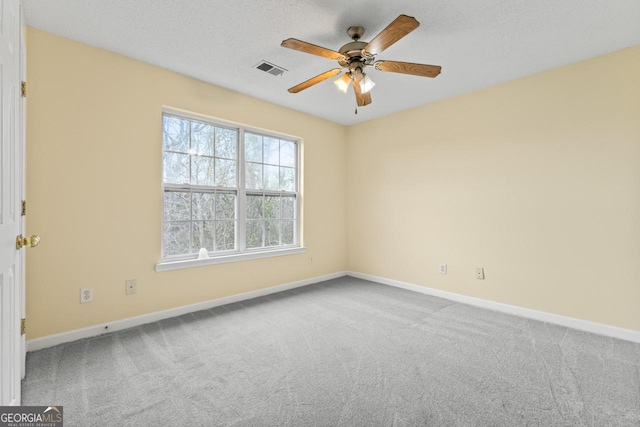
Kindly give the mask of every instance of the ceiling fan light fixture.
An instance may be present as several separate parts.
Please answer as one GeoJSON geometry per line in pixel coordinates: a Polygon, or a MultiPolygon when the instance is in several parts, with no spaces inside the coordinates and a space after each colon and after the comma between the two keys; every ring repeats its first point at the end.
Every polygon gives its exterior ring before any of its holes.
{"type": "Polygon", "coordinates": [[[338,79],[334,81],[334,83],[339,90],[344,93],[346,93],[351,82],[350,74],[346,73],[345,73],[338,79]]]}
{"type": "Polygon", "coordinates": [[[310,87],[345,72],[334,83],[339,90],[346,93],[352,80],[357,106],[365,106],[372,103],[370,91],[376,84],[364,73],[365,67],[373,67],[380,71],[413,75],[433,78],[440,74],[441,66],[384,60],[375,60],[376,56],[417,28],[421,24],[413,17],[401,14],[369,42],[360,41],[364,31],[364,27],[350,27],[347,32],[353,41],[344,45],[336,51],[292,38],[284,40],[280,46],[337,61],[340,68],[335,68],[305,81],[288,89],[289,93],[297,93],[310,87]]]}
{"type": "Polygon", "coordinates": [[[364,77],[360,83],[362,93],[366,93],[370,91],[375,85],[375,83],[370,79],[368,75],[365,74],[364,77]]]}

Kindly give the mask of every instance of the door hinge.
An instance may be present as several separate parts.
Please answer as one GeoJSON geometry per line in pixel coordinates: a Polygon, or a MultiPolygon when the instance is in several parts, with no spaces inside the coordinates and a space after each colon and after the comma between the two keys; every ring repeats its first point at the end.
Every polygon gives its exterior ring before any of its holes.
{"type": "Polygon", "coordinates": [[[26,97],[27,95],[27,83],[23,81],[21,83],[21,91],[22,97],[26,97]]]}
{"type": "Polygon", "coordinates": [[[21,335],[25,335],[26,333],[26,319],[21,319],[21,335]]]}
{"type": "Polygon", "coordinates": [[[21,216],[26,216],[27,208],[27,204],[26,200],[24,200],[22,201],[21,216]]]}

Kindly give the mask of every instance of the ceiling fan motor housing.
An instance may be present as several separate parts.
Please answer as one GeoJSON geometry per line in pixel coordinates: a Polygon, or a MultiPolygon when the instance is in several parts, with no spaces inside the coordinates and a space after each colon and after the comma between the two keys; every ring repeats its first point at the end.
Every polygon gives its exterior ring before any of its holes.
{"type": "Polygon", "coordinates": [[[365,56],[364,48],[366,47],[368,43],[359,41],[354,41],[344,45],[340,48],[339,52],[345,56],[345,59],[339,59],[340,66],[352,68],[351,65],[358,65],[362,67],[364,66],[367,59],[365,56]]]}

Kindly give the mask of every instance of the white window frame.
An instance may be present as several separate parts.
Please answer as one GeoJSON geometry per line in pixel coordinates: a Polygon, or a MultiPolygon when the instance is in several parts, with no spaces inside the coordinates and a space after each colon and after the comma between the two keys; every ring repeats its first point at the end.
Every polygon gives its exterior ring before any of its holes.
{"type": "MultiPolygon", "coordinates": [[[[165,115],[208,124],[218,127],[236,130],[239,134],[236,143],[236,180],[237,184],[235,250],[215,252],[209,252],[209,258],[203,259],[197,259],[197,255],[190,254],[186,255],[161,256],[161,261],[155,267],[155,271],[164,271],[255,259],[304,253],[306,249],[302,244],[301,226],[302,198],[301,183],[302,139],[297,137],[198,114],[169,108],[163,108],[161,118],[161,130],[165,115]],[[296,143],[296,158],[295,173],[296,187],[294,192],[288,192],[268,190],[246,190],[245,185],[245,155],[244,140],[245,132],[271,137],[296,143]],[[259,193],[265,195],[295,195],[296,205],[294,223],[294,244],[246,249],[246,201],[247,193],[259,193]]],[[[166,188],[198,191],[199,186],[193,185],[165,184],[162,177],[161,182],[162,199],[161,222],[161,254],[164,246],[164,196],[166,188]]],[[[161,150],[165,151],[161,140],[161,150]]],[[[199,187],[209,190],[212,187],[199,187]]],[[[228,187],[225,191],[233,190],[228,187]]],[[[164,168],[163,162],[160,167],[164,168]]]]}

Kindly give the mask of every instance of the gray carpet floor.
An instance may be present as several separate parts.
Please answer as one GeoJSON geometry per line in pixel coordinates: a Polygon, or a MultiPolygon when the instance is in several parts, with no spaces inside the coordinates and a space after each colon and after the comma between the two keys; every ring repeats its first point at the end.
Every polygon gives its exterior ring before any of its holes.
{"type": "Polygon", "coordinates": [[[498,426],[640,426],[640,345],[481,309],[349,277],[345,277],[265,297],[224,306],[30,353],[27,358],[27,376],[23,383],[23,405],[64,405],[65,426],[498,426]]]}

